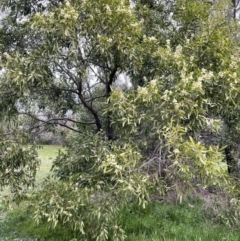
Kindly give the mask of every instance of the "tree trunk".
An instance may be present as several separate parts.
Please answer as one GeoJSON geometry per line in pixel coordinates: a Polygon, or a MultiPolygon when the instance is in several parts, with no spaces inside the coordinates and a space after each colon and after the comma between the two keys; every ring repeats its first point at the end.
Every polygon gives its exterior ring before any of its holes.
{"type": "Polygon", "coordinates": [[[233,18],[236,19],[236,0],[232,0],[233,10],[233,18]]]}
{"type": "Polygon", "coordinates": [[[234,172],[235,164],[234,158],[231,152],[233,148],[231,144],[229,145],[225,148],[225,156],[228,168],[228,173],[230,174],[234,172]]]}
{"type": "MultiPolygon", "coordinates": [[[[106,94],[107,98],[109,98],[111,94],[111,87],[116,76],[117,71],[118,67],[115,67],[112,71],[109,76],[109,80],[106,86],[106,94]]],[[[107,132],[108,138],[109,140],[113,140],[114,138],[114,130],[111,123],[111,112],[108,112],[107,119],[107,132]]]]}

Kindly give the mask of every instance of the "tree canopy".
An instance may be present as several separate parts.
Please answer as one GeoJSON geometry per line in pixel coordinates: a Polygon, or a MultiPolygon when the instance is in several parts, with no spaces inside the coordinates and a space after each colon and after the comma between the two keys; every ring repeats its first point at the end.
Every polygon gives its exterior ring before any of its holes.
{"type": "Polygon", "coordinates": [[[180,193],[197,185],[225,185],[229,177],[236,167],[233,153],[238,143],[239,126],[240,78],[239,26],[236,20],[230,17],[233,9],[232,1],[200,1],[196,0],[164,1],[91,0],[71,1],[54,0],[44,1],[25,0],[11,1],[5,0],[0,3],[5,15],[0,24],[0,49],[1,53],[0,98],[2,148],[0,166],[1,186],[10,185],[16,197],[21,196],[20,187],[33,185],[36,169],[39,163],[34,146],[28,147],[27,143],[31,143],[31,133],[36,130],[46,131],[60,126],[70,130],[64,151],[58,155],[52,166],[52,177],[45,180],[42,189],[35,192],[36,220],[47,219],[54,227],[61,223],[66,223],[82,237],[88,240],[123,240],[125,237],[116,217],[119,204],[137,200],[144,207],[152,192],[163,192],[172,187],[180,193]]]}

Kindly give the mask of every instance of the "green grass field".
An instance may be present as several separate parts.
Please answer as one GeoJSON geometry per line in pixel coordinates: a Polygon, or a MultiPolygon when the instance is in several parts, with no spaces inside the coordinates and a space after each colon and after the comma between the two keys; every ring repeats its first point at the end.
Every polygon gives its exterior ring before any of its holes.
{"type": "MultiPolygon", "coordinates": [[[[204,211],[202,201],[197,202],[185,203],[180,205],[157,202],[149,203],[145,209],[143,209],[137,205],[131,203],[127,206],[123,206],[119,211],[120,223],[126,232],[127,237],[126,241],[240,241],[240,231],[236,228],[230,227],[216,219],[210,215],[206,215],[206,210],[204,211]]],[[[59,227],[55,230],[50,230],[48,224],[44,223],[38,226],[35,225],[33,219],[33,213],[26,208],[26,204],[23,204],[13,210],[8,212],[0,206],[0,227],[0,241],[22,240],[27,241],[68,241],[76,237],[74,233],[68,230],[67,227],[59,227]],[[3,216],[7,213],[6,217],[3,216]]],[[[47,176],[51,167],[52,161],[56,156],[61,146],[42,146],[38,151],[42,162],[37,174],[37,182],[40,183],[43,178],[47,176]]]]}
{"type": "Polygon", "coordinates": [[[51,168],[53,159],[57,156],[58,153],[61,148],[61,146],[47,145],[40,145],[38,149],[39,158],[41,159],[41,164],[36,176],[37,182],[38,182],[44,179],[44,177],[46,177],[49,172],[51,168]]]}

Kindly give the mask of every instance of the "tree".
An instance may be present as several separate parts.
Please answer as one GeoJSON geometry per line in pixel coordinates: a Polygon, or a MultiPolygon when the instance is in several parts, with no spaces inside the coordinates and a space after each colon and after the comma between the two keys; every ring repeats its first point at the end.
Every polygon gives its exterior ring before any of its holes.
{"type": "MultiPolygon", "coordinates": [[[[227,180],[227,166],[223,161],[224,146],[230,144],[222,139],[229,127],[236,132],[238,127],[239,114],[239,48],[236,36],[236,25],[228,18],[231,2],[218,1],[211,4],[207,1],[171,1],[167,4],[162,4],[157,1],[126,1],[122,0],[84,1],[73,1],[50,1],[36,8],[33,1],[19,1],[15,8],[8,1],[4,1],[5,6],[12,6],[1,29],[2,37],[0,45],[2,53],[1,98],[2,113],[16,119],[17,124],[25,116],[24,122],[31,121],[30,129],[60,125],[72,131],[67,140],[65,152],[59,154],[53,165],[53,175],[57,180],[47,179],[35,196],[36,220],[42,219],[51,223],[54,227],[60,223],[64,223],[78,232],[80,237],[87,240],[124,240],[124,233],[118,224],[117,213],[119,205],[136,200],[145,207],[151,189],[156,190],[174,186],[181,193],[181,189],[192,188],[196,184],[206,186],[214,184],[220,185],[227,180]],[[132,88],[121,89],[117,85],[119,76],[126,76],[131,80],[132,88]],[[44,117],[40,118],[39,111],[44,117]]],[[[26,168],[30,164],[22,157],[21,164],[26,168]]],[[[30,169],[34,174],[36,165],[32,165],[30,169]]],[[[229,135],[229,140],[234,141],[233,135],[229,135]]],[[[7,169],[3,165],[2,172],[7,169]]]]}
{"type": "MultiPolygon", "coordinates": [[[[32,21],[21,25],[22,29],[28,28],[28,38],[32,38],[33,46],[29,45],[22,49],[24,53],[19,52],[14,57],[6,53],[4,58],[8,59],[7,64],[10,64],[10,59],[23,64],[20,67],[15,73],[9,73],[8,79],[12,79],[13,75],[19,79],[18,84],[18,91],[22,92],[27,89],[31,92],[31,101],[29,97],[30,105],[35,102],[37,111],[41,110],[43,112],[47,109],[46,117],[52,113],[54,114],[45,123],[64,125],[60,122],[66,120],[73,123],[85,126],[95,126],[96,131],[106,128],[109,140],[113,138],[109,117],[103,123],[101,111],[107,98],[109,98],[111,90],[111,86],[119,74],[124,71],[130,60],[134,58],[140,33],[140,25],[135,17],[131,13],[130,5],[125,3],[111,4],[107,2],[104,4],[96,4],[96,11],[101,11],[106,14],[106,18],[92,20],[92,17],[98,13],[86,3],[76,4],[75,5],[65,4],[48,14],[35,14],[32,21]],[[82,114],[82,117],[75,120],[67,119],[65,117],[67,110],[77,114],[81,108],[81,112],[86,112],[86,115],[82,114]],[[123,18],[123,21],[117,23],[118,18],[123,18]],[[92,32],[88,31],[90,27],[94,30],[92,32]],[[43,93],[39,100],[39,92],[43,93]],[[50,106],[48,102],[55,102],[50,106]],[[110,26],[107,30],[105,26],[110,26]]],[[[22,113],[34,117],[35,113],[24,103],[25,99],[22,99],[19,104],[24,107],[22,113]]],[[[6,65],[6,70],[10,67],[6,65]]]]}

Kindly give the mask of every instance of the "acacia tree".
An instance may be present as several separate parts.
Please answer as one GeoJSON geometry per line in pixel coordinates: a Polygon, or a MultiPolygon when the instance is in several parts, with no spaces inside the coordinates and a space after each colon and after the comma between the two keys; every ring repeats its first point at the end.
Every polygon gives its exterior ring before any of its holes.
{"type": "MultiPolygon", "coordinates": [[[[5,6],[11,7],[2,25],[1,52],[1,99],[2,113],[15,118],[16,122],[23,116],[36,121],[31,128],[60,125],[71,130],[64,153],[60,153],[54,162],[53,173],[58,181],[47,179],[41,190],[37,191],[35,197],[35,219],[49,221],[54,227],[60,223],[68,224],[70,228],[78,231],[79,237],[89,240],[123,240],[125,236],[118,224],[117,207],[121,204],[136,200],[144,206],[149,195],[149,188],[156,187],[165,188],[169,179],[176,181],[174,186],[181,190],[182,182],[189,187],[194,183],[201,185],[221,184],[226,178],[227,167],[223,160],[222,146],[226,144],[219,138],[215,138],[218,132],[224,132],[228,120],[234,120],[230,126],[237,132],[239,109],[239,48],[236,40],[234,24],[228,19],[230,2],[221,1],[211,4],[207,1],[171,1],[165,5],[158,2],[113,0],[93,1],[76,1],[48,1],[36,6],[35,1],[17,1],[14,5],[8,1],[4,1],[5,6]],[[131,79],[133,88],[126,90],[115,87],[118,77],[123,73],[131,79]],[[208,143],[202,134],[209,137],[208,143]]],[[[35,165],[29,167],[30,158],[25,159],[23,154],[20,162],[23,167],[35,172],[35,165]]],[[[0,172],[8,170],[4,165],[0,172]]],[[[9,170],[12,174],[16,167],[9,170]]]]}
{"type": "MultiPolygon", "coordinates": [[[[109,99],[113,86],[119,75],[129,69],[133,70],[142,62],[138,58],[143,50],[140,46],[139,39],[141,35],[141,23],[136,17],[130,4],[124,1],[96,1],[68,2],[38,10],[28,10],[26,14],[24,2],[18,1],[18,8],[12,10],[6,20],[13,21],[12,25],[5,24],[2,29],[3,34],[1,63],[3,72],[1,84],[2,88],[10,91],[15,97],[10,105],[6,104],[7,110],[14,112],[17,117],[26,116],[33,120],[37,120],[36,125],[61,125],[73,131],[65,154],[61,154],[58,159],[61,164],[61,170],[55,172],[65,181],[63,183],[48,182],[38,194],[40,199],[36,211],[36,219],[47,217],[55,227],[59,222],[67,222],[70,227],[78,231],[82,237],[88,240],[95,238],[99,240],[106,240],[111,233],[116,240],[124,239],[124,235],[115,217],[119,200],[127,201],[135,196],[144,205],[148,195],[146,189],[148,178],[139,171],[133,171],[140,160],[140,154],[132,143],[110,144],[115,137],[111,122],[111,113],[108,109],[109,99]],[[49,209],[41,209],[50,201],[49,209]],[[72,112],[73,119],[67,116],[67,112],[72,112]],[[64,167],[67,163],[69,164],[66,173],[64,167]],[[40,111],[45,118],[38,117],[40,111]],[[19,32],[11,31],[14,26],[19,32]],[[16,33],[16,39],[9,38],[16,33]]],[[[4,93],[2,100],[5,103],[4,93]]]]}

